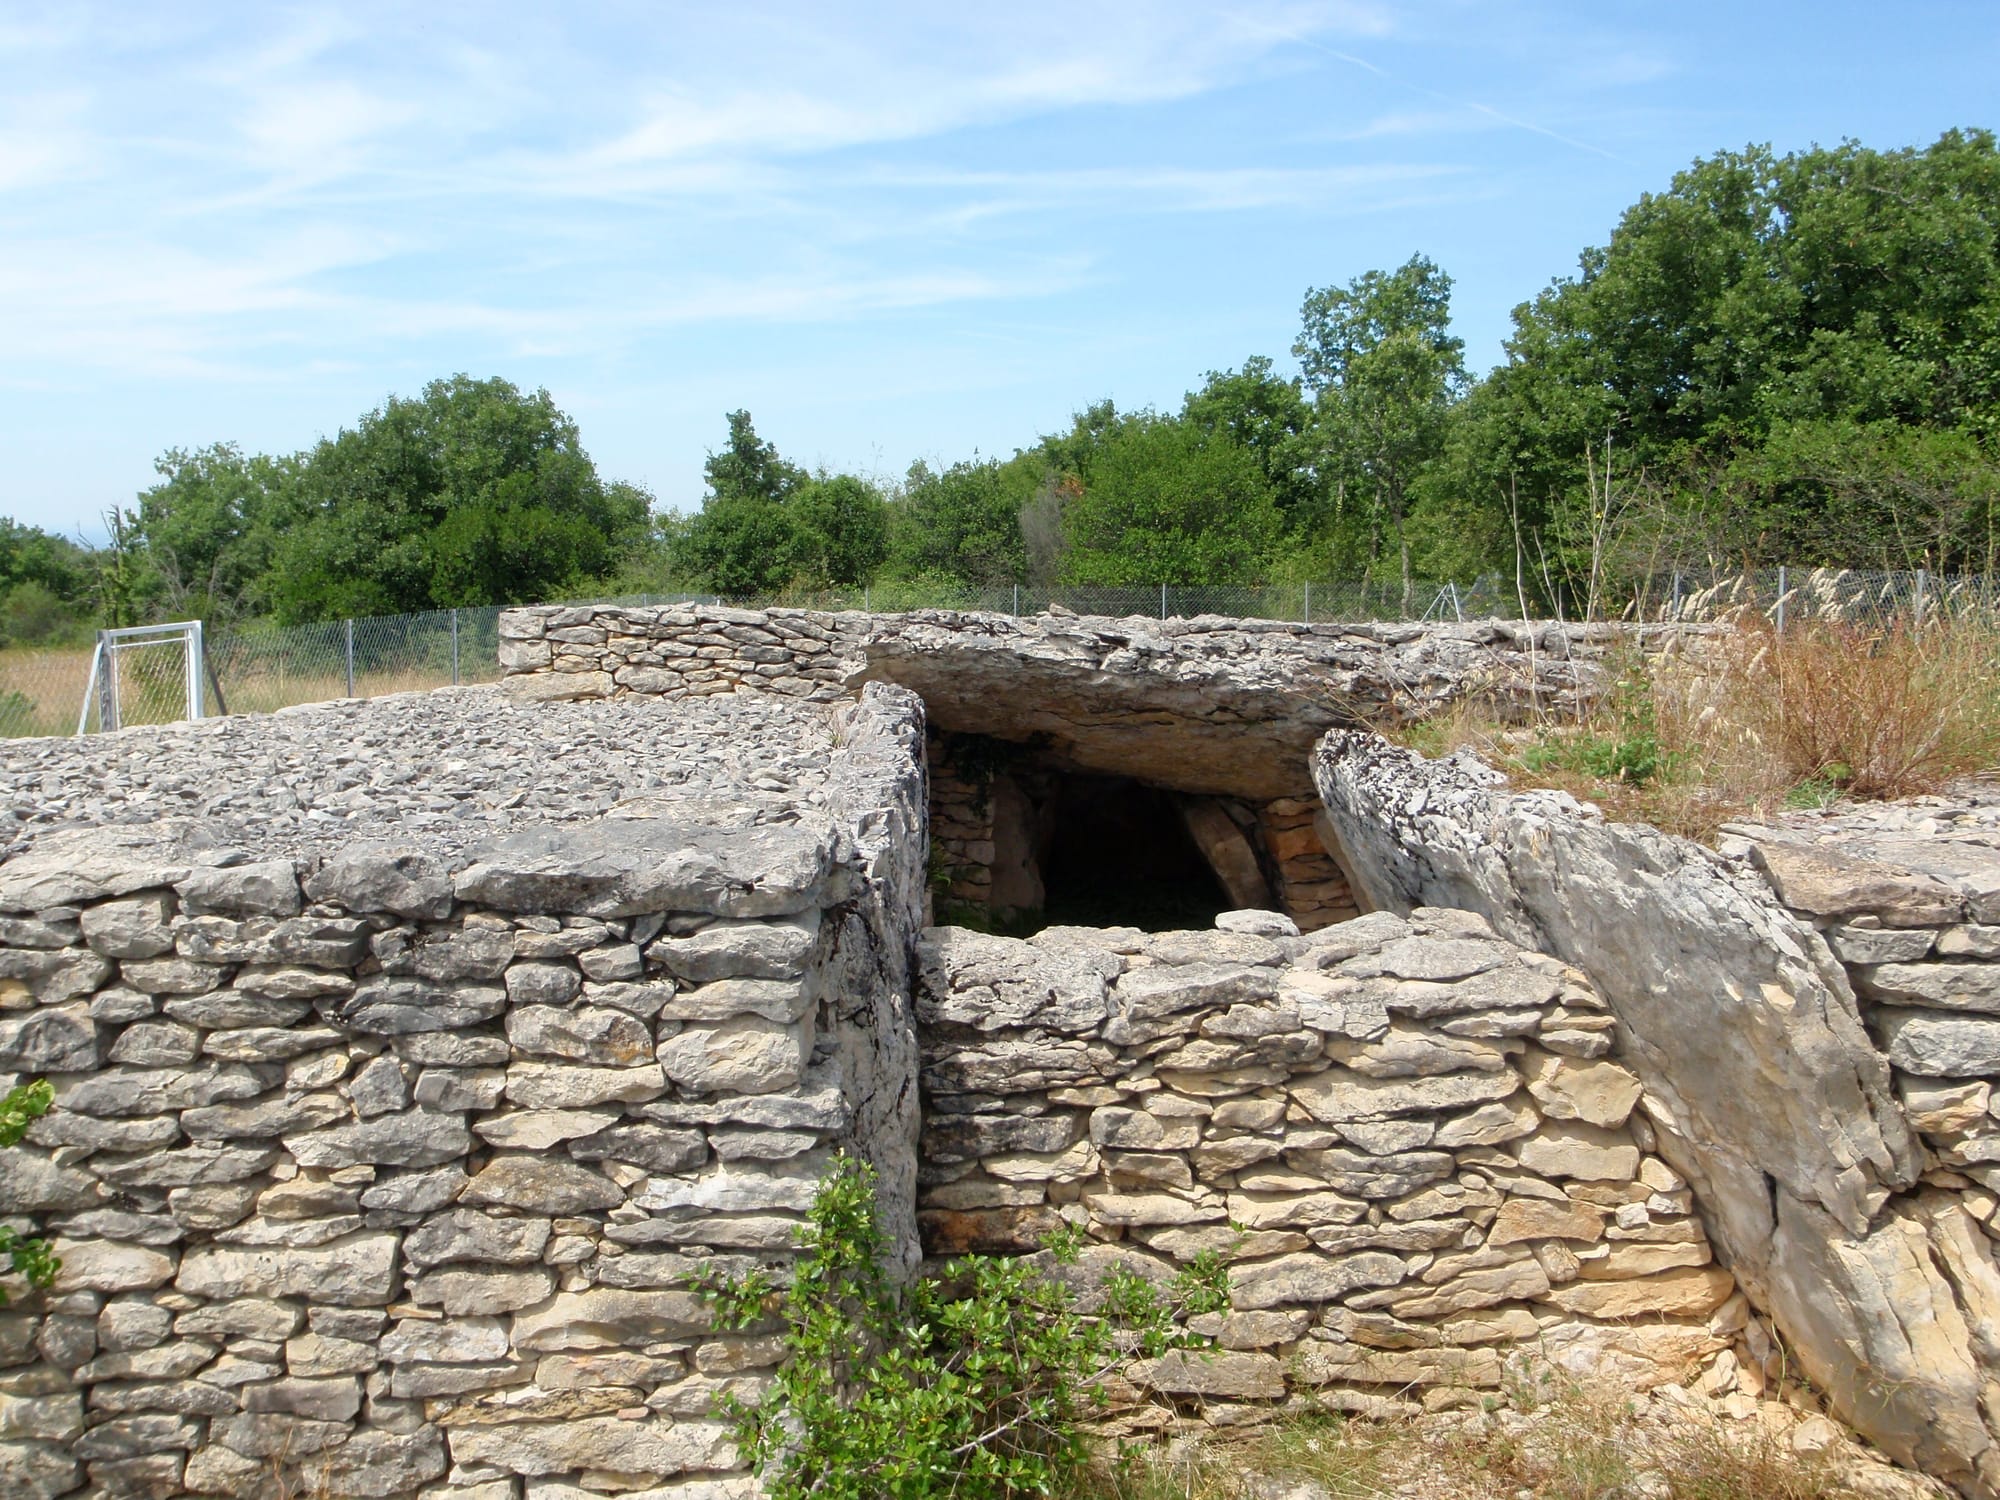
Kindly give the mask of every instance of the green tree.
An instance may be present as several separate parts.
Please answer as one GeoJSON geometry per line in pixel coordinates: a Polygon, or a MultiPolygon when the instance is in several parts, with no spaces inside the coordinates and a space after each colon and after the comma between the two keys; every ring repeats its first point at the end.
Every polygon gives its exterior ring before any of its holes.
{"type": "Polygon", "coordinates": [[[159,579],[162,610],[173,616],[225,621],[264,606],[259,591],[270,568],[298,463],[293,459],[244,454],[235,443],[216,443],[200,450],[171,449],[154,462],[162,481],[139,494],[135,530],[159,579]]]}
{"type": "Polygon", "coordinates": [[[676,569],[721,594],[741,596],[775,593],[793,581],[801,543],[798,521],[787,503],[811,481],[805,470],[782,459],[773,445],[758,437],[748,410],[728,413],[729,443],[720,451],[709,454],[705,467],[708,487],[699,513],[690,518],[674,543],[676,569]]]}
{"type": "Polygon", "coordinates": [[[795,532],[790,554],[794,575],[845,587],[859,586],[869,580],[887,558],[889,522],[886,501],[873,485],[853,475],[819,474],[797,488],[785,503],[795,532]]]}
{"type": "Polygon", "coordinates": [[[79,544],[37,528],[0,517],[0,644],[36,645],[74,639],[87,630],[93,575],[93,555],[79,544]]]}
{"type": "Polygon", "coordinates": [[[649,501],[636,487],[601,482],[572,422],[543,390],[527,394],[505,380],[459,376],[432,382],[415,399],[395,398],[303,456],[289,494],[267,588],[272,606],[284,622],[546,599],[604,575],[647,539],[649,501]]]}
{"type": "Polygon", "coordinates": [[[1449,333],[1450,277],[1420,254],[1393,272],[1371,271],[1345,286],[1309,290],[1302,307],[1302,331],[1292,350],[1300,358],[1305,386],[1315,393],[1319,430],[1328,468],[1370,497],[1376,515],[1395,541],[1405,609],[1410,604],[1413,582],[1408,506],[1422,475],[1441,454],[1450,410],[1464,388],[1463,342],[1449,333]]]}
{"type": "Polygon", "coordinates": [[[1247,359],[1240,370],[1208,372],[1200,389],[1187,393],[1180,416],[1209,440],[1226,439],[1253,453],[1280,511],[1290,521],[1308,516],[1321,491],[1312,434],[1314,413],[1297,380],[1279,376],[1270,357],[1258,355],[1247,359]]]}
{"type": "Polygon", "coordinates": [[[920,460],[911,466],[892,514],[890,568],[900,577],[941,576],[985,588],[1027,580],[1025,551],[1020,522],[1022,508],[1031,501],[1044,466],[1037,455],[1025,455],[1005,463],[993,459],[963,461],[936,472],[920,460]]]}
{"type": "Polygon", "coordinates": [[[1237,583],[1262,579],[1283,527],[1271,488],[1254,451],[1229,437],[1211,437],[1184,420],[1147,415],[1126,419],[1098,444],[1090,459],[1083,490],[1067,507],[1063,520],[1069,548],[1064,564],[1067,581],[1080,584],[1237,583]]]}
{"type": "Polygon", "coordinates": [[[1624,477],[1659,497],[1646,525],[1675,538],[1669,550],[1763,562],[1901,564],[1920,554],[1939,567],[1984,562],[1993,442],[2000,439],[2000,152],[1990,131],[1949,131],[1928,147],[1878,151],[1853,142],[1781,156],[1760,145],[1703,158],[1625,212],[1606,246],[1585,251],[1577,271],[1516,310],[1506,363],[1477,392],[1455,455],[1460,490],[1494,503],[1511,494],[1531,531],[1594,508],[1588,455],[1613,437],[1624,477]],[[1912,531],[1913,506],[1959,522],[1912,531]],[[1967,440],[1903,440],[1894,429],[1955,432],[1967,440]]]}

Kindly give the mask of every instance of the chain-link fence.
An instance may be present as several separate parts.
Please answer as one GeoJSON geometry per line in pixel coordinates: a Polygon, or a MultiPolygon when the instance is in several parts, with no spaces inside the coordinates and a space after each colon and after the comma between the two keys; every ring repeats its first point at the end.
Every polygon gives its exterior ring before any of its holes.
{"type": "Polygon", "coordinates": [[[1763,618],[1779,629],[1816,620],[1877,627],[1898,620],[1919,622],[1972,617],[1991,621],[2000,602],[2000,575],[1781,567],[1718,575],[1677,572],[1652,579],[1634,593],[1627,617],[1650,620],[1715,621],[1749,614],[1763,618]]]}
{"type": "MultiPolygon", "coordinates": [[[[1036,615],[1056,605],[1081,614],[1164,619],[1215,616],[1310,623],[1521,618],[1521,603],[1511,580],[1490,576],[1467,582],[1422,582],[1405,591],[1399,582],[1368,580],[1261,586],[975,587],[941,580],[751,598],[685,593],[641,594],[589,601],[647,606],[683,603],[881,611],[939,608],[1036,615]]],[[[256,625],[210,634],[203,683],[205,713],[263,712],[295,704],[498,680],[497,606],[291,626],[256,625]]],[[[1777,568],[1735,573],[1675,571],[1623,586],[1599,616],[1626,620],[1706,622],[1756,615],[1781,629],[1813,619],[1876,626],[1894,619],[1993,618],[2000,603],[2000,576],[1777,568]]],[[[83,728],[169,722],[186,716],[185,659],[170,645],[114,653],[115,705],[107,721],[102,680],[92,685],[93,647],[0,649],[0,737],[71,734],[83,728]]]]}

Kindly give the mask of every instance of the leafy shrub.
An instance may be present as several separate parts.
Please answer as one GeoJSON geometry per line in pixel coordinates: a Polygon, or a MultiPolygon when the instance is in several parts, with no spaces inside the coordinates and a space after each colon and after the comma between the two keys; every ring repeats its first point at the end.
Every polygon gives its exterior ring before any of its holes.
{"type": "MultiPolygon", "coordinates": [[[[721,1405],[745,1457],[762,1475],[771,1500],[929,1500],[1002,1500],[1050,1494],[1058,1482],[1081,1471],[1086,1457],[1079,1426],[1099,1382],[1127,1358],[1200,1343],[1178,1327],[1181,1315],[1227,1307],[1226,1271],[1214,1255],[1190,1265],[1161,1294],[1132,1272],[1115,1272],[1103,1282],[1100,1307],[1085,1313],[1068,1287],[1031,1260],[973,1257],[951,1262],[940,1279],[899,1284],[883,1266],[887,1244],[877,1218],[873,1169],[843,1154],[820,1182],[790,1283],[782,1288],[767,1272],[708,1277],[697,1284],[725,1327],[748,1328],[776,1317],[787,1355],[766,1398],[755,1406],[727,1398],[721,1405]]],[[[1083,1238],[1072,1231],[1050,1242],[1057,1264],[1075,1263],[1083,1238]]]]}
{"type": "MultiPolygon", "coordinates": [[[[33,1120],[47,1113],[53,1102],[53,1090],[44,1079],[14,1087],[0,1101],[0,1148],[12,1147],[22,1139],[33,1120]]],[[[6,1254],[14,1272],[24,1278],[31,1287],[42,1288],[50,1285],[60,1268],[60,1261],[52,1255],[46,1242],[40,1238],[23,1235],[10,1225],[0,1224],[0,1254],[6,1254]]],[[[0,1288],[0,1306],[6,1305],[9,1296],[4,1288],[0,1288]]]]}

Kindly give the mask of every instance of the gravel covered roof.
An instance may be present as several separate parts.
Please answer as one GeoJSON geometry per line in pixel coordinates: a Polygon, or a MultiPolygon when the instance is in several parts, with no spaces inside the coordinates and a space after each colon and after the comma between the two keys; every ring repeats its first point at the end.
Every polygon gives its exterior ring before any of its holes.
{"type": "Polygon", "coordinates": [[[268,855],[317,853],[358,838],[389,840],[447,858],[499,835],[530,827],[588,820],[635,798],[661,813],[733,806],[736,819],[784,821],[798,806],[822,803],[834,743],[826,708],[767,695],[729,695],[677,703],[633,697],[610,702],[520,704],[487,686],[319,704],[191,724],[142,727],[88,737],[0,741],[0,856],[12,856],[52,829],[91,826],[199,825],[205,841],[236,842],[268,855]]]}

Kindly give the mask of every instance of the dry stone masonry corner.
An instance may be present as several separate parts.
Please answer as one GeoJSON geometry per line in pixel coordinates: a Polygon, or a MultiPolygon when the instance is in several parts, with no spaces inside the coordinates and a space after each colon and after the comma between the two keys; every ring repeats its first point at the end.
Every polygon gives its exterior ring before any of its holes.
{"type": "Polygon", "coordinates": [[[506,759],[468,753],[516,711],[489,692],[109,738],[70,754],[138,769],[143,734],[160,779],[127,781],[118,800],[73,801],[51,746],[9,750],[16,816],[47,795],[67,825],[28,838],[0,875],[0,1068],[53,1080],[58,1103],[9,1161],[0,1209],[52,1234],[65,1266],[53,1292],[0,1316],[0,1470],[16,1495],[423,1496],[451,1500],[558,1499],[689,1474],[688,1500],[742,1493],[716,1394],[753,1389],[775,1355],[769,1339],[717,1336],[685,1280],[693,1266],[784,1257],[831,1148],[852,1145],[881,1168],[899,1242],[913,1261],[914,1077],[906,963],[922,900],[921,707],[901,689],[878,688],[834,711],[749,702],[718,710],[560,709],[506,759]],[[744,727],[769,736],[705,780],[667,767],[670,795],[617,800],[683,747],[721,750],[744,727]],[[226,795],[251,808],[304,806],[253,846],[262,818],[155,820],[152,809],[226,795]],[[559,775],[564,806],[606,814],[541,825],[516,813],[522,789],[559,775]],[[437,796],[458,800],[435,839],[396,816],[437,796]],[[375,755],[338,754],[343,729],[389,730],[375,755]],[[226,764],[263,774],[228,790],[212,778],[226,764]],[[403,779],[412,762],[436,770],[421,789],[403,779]]]}
{"type": "Polygon", "coordinates": [[[2000,1038],[2000,816],[1742,830],[1721,854],[1597,819],[1563,798],[1506,794],[1476,762],[1422,763],[1365,731],[1473,695],[1509,713],[1572,705],[1604,689],[1610,652],[1679,649],[1700,633],[1500,625],[1370,626],[593,607],[509,610],[500,627],[506,684],[0,749],[0,1083],[46,1075],[58,1098],[0,1176],[0,1216],[58,1240],[60,1282],[0,1313],[0,1479],[22,1497],[343,1496],[432,1500],[750,1500],[714,1398],[758,1391],[778,1352],[769,1336],[718,1336],[687,1284],[696,1267],[783,1266],[821,1166],[841,1146],[873,1160],[901,1265],[969,1250],[1028,1255],[1065,1223],[1091,1242],[1070,1274],[1087,1297],[1113,1267],[1160,1278],[1205,1249],[1231,1261],[1233,1308],[1205,1319],[1217,1350],[1138,1365],[1118,1388],[1113,1430],[1254,1420],[1289,1401],[1381,1414],[1479,1401],[1522,1350],[1642,1388],[1685,1381],[1750,1406],[1793,1347],[1840,1412],[1896,1455],[1984,1498],[2000,1494],[1992,1415],[2000,1289],[1988,1242],[2000,1225],[2000,1038]],[[925,923],[961,907],[982,922],[1049,918],[1064,890],[1115,899],[1136,872],[1075,865],[1061,830],[1112,805],[1147,848],[1185,864],[1199,922],[1046,926],[1025,940],[925,923]]]}
{"type": "Polygon", "coordinates": [[[1835,1411],[1895,1457],[1979,1498],[2000,1494],[2000,1446],[1993,1394],[2000,1375],[2000,1269],[1994,1264],[2000,1135],[1986,1113],[2000,1061],[1990,1044],[2000,1003],[1991,936],[2000,905],[2000,828],[1990,791],[1959,805],[1886,809],[1737,830],[1718,853],[1640,825],[1613,824],[1559,792],[1510,793],[1495,773],[1466,756],[1430,763],[1370,735],[1334,734],[1321,745],[1314,765],[1334,823],[1384,907],[1439,902],[1483,914],[1505,935],[1590,973],[1617,1018],[1618,1055],[1642,1079],[1655,1114],[1659,1153],[1690,1181],[1717,1250],[1760,1310],[1769,1313],[1835,1411]]]}

